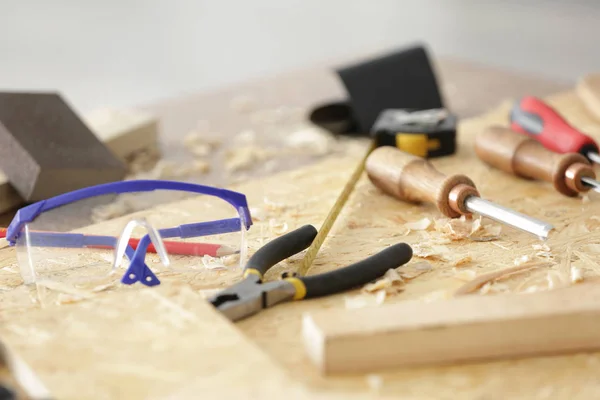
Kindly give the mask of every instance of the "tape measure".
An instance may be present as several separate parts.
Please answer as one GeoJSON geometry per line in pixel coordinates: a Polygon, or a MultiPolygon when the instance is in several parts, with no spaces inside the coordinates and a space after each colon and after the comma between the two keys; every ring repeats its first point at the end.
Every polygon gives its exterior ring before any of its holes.
{"type": "Polygon", "coordinates": [[[432,158],[450,155],[456,153],[456,133],[457,119],[455,115],[442,108],[435,109],[414,111],[409,109],[389,109],[382,112],[377,119],[371,131],[377,146],[394,146],[405,152],[426,158],[432,158]]]}

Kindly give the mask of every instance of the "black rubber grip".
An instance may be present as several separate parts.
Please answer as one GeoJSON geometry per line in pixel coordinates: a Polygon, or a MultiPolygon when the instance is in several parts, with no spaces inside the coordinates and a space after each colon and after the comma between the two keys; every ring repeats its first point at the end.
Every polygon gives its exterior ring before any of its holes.
{"type": "Polygon", "coordinates": [[[412,249],[407,243],[400,243],[389,247],[370,257],[349,266],[325,273],[317,275],[298,278],[306,285],[306,294],[305,298],[311,298],[330,295],[344,291],[366,284],[383,275],[390,269],[396,268],[407,263],[411,259],[413,254],[412,249]]]}
{"type": "Polygon", "coordinates": [[[304,250],[310,246],[317,234],[317,229],[311,225],[306,225],[273,240],[272,240],[258,250],[247,262],[245,269],[256,269],[262,274],[275,265],[283,260],[304,250]]]}

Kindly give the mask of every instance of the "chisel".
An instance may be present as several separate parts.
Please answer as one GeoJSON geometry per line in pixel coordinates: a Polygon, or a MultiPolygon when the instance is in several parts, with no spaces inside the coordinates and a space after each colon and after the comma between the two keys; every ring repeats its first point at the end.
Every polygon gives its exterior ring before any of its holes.
{"type": "Polygon", "coordinates": [[[546,239],[553,228],[550,224],[501,206],[481,198],[472,180],[464,175],[457,175],[446,176],[441,173],[427,160],[401,151],[391,147],[381,147],[374,150],[366,160],[366,170],[372,183],[386,193],[401,200],[417,203],[425,202],[432,203],[445,215],[452,218],[475,213],[492,219],[537,236],[542,239],[546,239]]]}
{"type": "Polygon", "coordinates": [[[575,196],[592,188],[596,191],[600,191],[600,182],[596,181],[596,175],[590,163],[583,155],[576,153],[557,154],[547,149],[540,143],[526,136],[519,134],[508,128],[497,126],[491,126],[475,137],[475,151],[479,158],[486,163],[505,172],[513,174],[520,177],[551,182],[556,190],[566,196],[575,196]]]}

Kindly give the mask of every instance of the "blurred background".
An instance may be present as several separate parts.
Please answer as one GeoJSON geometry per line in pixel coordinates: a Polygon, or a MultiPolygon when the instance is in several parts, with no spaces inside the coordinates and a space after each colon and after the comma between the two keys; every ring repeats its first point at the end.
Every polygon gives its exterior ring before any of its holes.
{"type": "Polygon", "coordinates": [[[436,56],[458,58],[564,81],[573,81],[582,74],[600,69],[600,55],[598,51],[600,3],[594,0],[532,0],[525,2],[514,0],[422,0],[416,1],[374,0],[124,0],[84,1],[79,0],[29,1],[0,0],[0,87],[4,89],[58,89],[82,112],[106,106],[121,107],[143,105],[168,97],[218,88],[249,79],[320,65],[331,65],[420,40],[430,45],[436,56]]]}

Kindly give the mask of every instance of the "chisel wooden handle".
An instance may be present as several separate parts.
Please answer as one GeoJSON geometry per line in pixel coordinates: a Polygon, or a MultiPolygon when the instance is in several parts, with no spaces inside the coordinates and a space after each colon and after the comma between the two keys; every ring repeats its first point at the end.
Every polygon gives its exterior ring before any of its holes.
{"type": "Polygon", "coordinates": [[[463,175],[457,175],[445,176],[435,169],[431,163],[424,159],[404,152],[392,147],[385,146],[375,149],[367,159],[366,168],[368,175],[373,184],[386,193],[401,200],[417,203],[426,202],[435,204],[442,213],[449,217],[457,217],[461,215],[470,213],[464,205],[466,198],[472,195],[480,196],[471,179],[463,175]]]}
{"type": "Polygon", "coordinates": [[[508,128],[497,126],[491,126],[477,136],[475,142],[475,152],[481,160],[494,167],[504,171],[524,178],[541,180],[551,182],[557,191],[568,196],[575,196],[579,193],[587,191],[591,188],[583,184],[581,177],[588,177],[595,180],[595,174],[589,162],[583,155],[576,153],[559,154],[548,150],[540,143],[528,137],[517,133],[508,128]]]}

